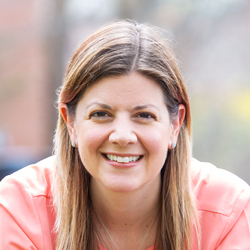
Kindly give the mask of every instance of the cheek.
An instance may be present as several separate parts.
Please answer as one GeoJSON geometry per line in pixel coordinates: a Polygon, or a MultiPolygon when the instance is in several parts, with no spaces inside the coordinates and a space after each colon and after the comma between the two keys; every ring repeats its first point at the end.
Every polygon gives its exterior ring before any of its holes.
{"type": "Polygon", "coordinates": [[[96,151],[105,140],[106,138],[106,133],[104,133],[104,130],[97,128],[91,128],[88,126],[84,127],[83,126],[77,135],[77,138],[79,151],[81,151],[81,153],[86,154],[86,152],[90,153],[91,152],[96,151]]]}
{"type": "Polygon", "coordinates": [[[95,168],[98,163],[97,154],[98,149],[102,143],[103,141],[102,139],[103,137],[100,131],[101,130],[85,129],[78,134],[78,149],[81,160],[87,171],[92,175],[95,168]]]}
{"type": "Polygon", "coordinates": [[[144,146],[146,149],[148,153],[148,160],[149,166],[153,166],[155,167],[151,170],[154,171],[159,172],[162,168],[166,160],[168,149],[169,140],[170,136],[168,131],[164,129],[157,129],[153,131],[149,132],[151,133],[146,133],[149,135],[145,138],[144,142],[144,146]]]}
{"type": "Polygon", "coordinates": [[[156,154],[163,153],[167,154],[168,147],[169,141],[170,136],[168,131],[163,129],[154,129],[154,130],[147,133],[147,136],[144,137],[145,146],[151,154],[156,154]]]}

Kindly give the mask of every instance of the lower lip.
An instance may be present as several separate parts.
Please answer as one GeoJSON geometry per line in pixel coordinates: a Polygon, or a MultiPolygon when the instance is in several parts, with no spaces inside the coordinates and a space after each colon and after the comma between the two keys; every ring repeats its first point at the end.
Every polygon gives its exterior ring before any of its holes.
{"type": "Polygon", "coordinates": [[[111,165],[114,167],[123,169],[127,168],[131,168],[135,167],[140,163],[143,158],[142,156],[138,161],[134,162],[124,163],[122,163],[114,161],[112,161],[108,159],[103,155],[104,159],[111,165]]]}

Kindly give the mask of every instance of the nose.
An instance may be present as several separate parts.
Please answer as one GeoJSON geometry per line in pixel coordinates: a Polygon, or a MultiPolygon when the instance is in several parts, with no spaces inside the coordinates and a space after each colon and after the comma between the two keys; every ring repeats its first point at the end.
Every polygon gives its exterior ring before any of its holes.
{"type": "Polygon", "coordinates": [[[131,121],[127,121],[124,119],[120,119],[120,120],[115,122],[114,125],[113,131],[110,133],[109,140],[111,143],[120,145],[121,146],[126,146],[129,144],[133,144],[137,142],[137,137],[135,133],[133,132],[131,124],[130,125],[131,121]]]}

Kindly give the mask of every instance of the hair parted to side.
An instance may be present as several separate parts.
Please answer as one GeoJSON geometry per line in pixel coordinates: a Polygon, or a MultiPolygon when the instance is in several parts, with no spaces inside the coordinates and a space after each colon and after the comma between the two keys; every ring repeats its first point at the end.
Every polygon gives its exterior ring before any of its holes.
{"type": "MultiPolygon", "coordinates": [[[[191,157],[191,116],[189,100],[185,85],[179,71],[176,58],[168,42],[159,29],[148,25],[140,24],[130,21],[118,21],[102,27],[86,39],[75,52],[69,64],[64,81],[60,91],[58,102],[67,104],[68,114],[74,118],[76,106],[87,88],[103,77],[123,75],[137,72],[152,79],[160,85],[164,93],[166,104],[172,120],[178,114],[178,105],[183,104],[186,109],[186,115],[179,134],[176,148],[169,151],[162,170],[161,215],[158,237],[156,245],[156,250],[191,250],[193,228],[198,228],[195,203],[191,188],[189,169],[191,157]]],[[[91,204],[89,193],[90,176],[83,165],[78,154],[77,148],[71,147],[71,142],[65,122],[60,112],[55,137],[55,145],[56,165],[54,171],[54,201],[57,214],[56,222],[57,240],[56,250],[62,250],[96,249],[97,245],[94,226],[91,220],[91,204]]]]}

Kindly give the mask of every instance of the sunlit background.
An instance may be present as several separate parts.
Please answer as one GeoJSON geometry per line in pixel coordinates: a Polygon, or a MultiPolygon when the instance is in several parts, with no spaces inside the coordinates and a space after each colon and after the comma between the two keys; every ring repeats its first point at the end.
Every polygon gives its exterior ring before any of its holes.
{"type": "Polygon", "coordinates": [[[238,175],[250,184],[250,29],[250,1],[246,0],[112,0],[0,0],[0,168],[1,176],[45,157],[51,155],[54,130],[56,125],[57,111],[55,107],[56,95],[56,90],[61,84],[68,61],[79,43],[89,34],[100,26],[113,20],[127,18],[160,26],[172,34],[175,39],[175,50],[181,63],[181,69],[190,94],[193,119],[193,156],[202,161],[209,161],[217,166],[228,170],[238,175]]]}

